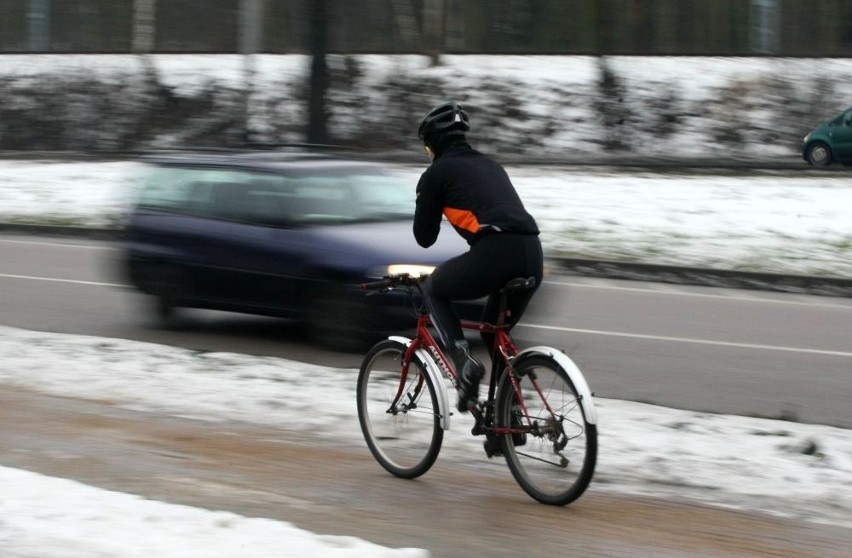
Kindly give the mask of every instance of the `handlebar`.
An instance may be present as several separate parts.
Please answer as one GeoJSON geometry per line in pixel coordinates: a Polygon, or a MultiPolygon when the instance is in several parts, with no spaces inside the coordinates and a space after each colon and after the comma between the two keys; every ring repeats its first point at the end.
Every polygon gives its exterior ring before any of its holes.
{"type": "Polygon", "coordinates": [[[367,291],[376,290],[381,291],[390,290],[399,287],[404,287],[409,289],[419,287],[422,280],[429,276],[423,275],[415,277],[407,273],[390,275],[386,276],[379,281],[360,283],[361,290],[367,291]]]}
{"type": "Polygon", "coordinates": [[[369,291],[372,290],[379,290],[383,289],[387,287],[387,282],[383,280],[381,281],[361,283],[360,286],[361,290],[369,291]]]}

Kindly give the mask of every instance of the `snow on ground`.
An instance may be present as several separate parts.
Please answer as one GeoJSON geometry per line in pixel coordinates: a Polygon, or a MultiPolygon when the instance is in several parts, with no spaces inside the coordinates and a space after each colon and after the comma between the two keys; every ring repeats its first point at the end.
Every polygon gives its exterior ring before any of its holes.
{"type": "Polygon", "coordinates": [[[0,551],[4,558],[189,558],[277,558],[283,556],[321,558],[421,558],[430,555],[422,549],[389,549],[352,537],[317,535],[297,528],[288,523],[262,518],[249,518],[222,511],[212,511],[150,500],[127,494],[101,490],[76,482],[0,466],[0,551]]]}
{"type": "MultiPolygon", "coordinates": [[[[852,526],[852,431],[825,426],[692,412],[616,400],[598,399],[600,454],[592,489],[657,496],[674,496],[742,510],[757,510],[801,520],[852,526]]],[[[126,408],[214,421],[240,420],[285,428],[294,422],[317,421],[317,435],[361,444],[354,395],[357,370],[327,368],[278,358],[195,351],[131,341],[37,332],[0,326],[0,384],[21,386],[51,394],[106,400],[126,408]],[[314,401],[324,401],[321,417],[311,410],[314,401]]],[[[428,556],[417,549],[388,550],[357,539],[314,535],[280,522],[151,501],[0,466],[0,549],[5,558],[66,558],[159,556],[163,558],[279,557],[281,548],[293,549],[287,556],[335,557],[428,556]]],[[[462,416],[446,436],[441,458],[460,466],[484,468],[509,474],[502,460],[487,460],[479,439],[469,436],[462,416]]],[[[526,497],[518,487],[518,498],[526,497]]]]}

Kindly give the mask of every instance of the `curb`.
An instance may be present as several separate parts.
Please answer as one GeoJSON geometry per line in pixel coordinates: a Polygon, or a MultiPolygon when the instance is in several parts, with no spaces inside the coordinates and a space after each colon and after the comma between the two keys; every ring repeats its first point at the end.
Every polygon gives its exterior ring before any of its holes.
{"type": "MultiPolygon", "coordinates": [[[[651,169],[658,171],[689,172],[698,171],[753,172],[757,173],[784,171],[831,175],[850,172],[850,168],[837,164],[826,167],[813,167],[804,160],[798,150],[791,150],[788,155],[753,157],[740,157],[728,154],[713,156],[672,156],[662,155],[581,153],[540,155],[525,153],[501,152],[487,152],[502,164],[512,166],[594,167],[651,169]]],[[[422,149],[362,149],[357,147],[338,145],[282,144],[268,146],[211,148],[205,147],[171,149],[167,148],[142,150],[85,152],[71,151],[0,151],[0,160],[19,160],[87,162],[104,161],[136,161],[161,154],[200,151],[231,153],[267,153],[282,149],[305,149],[349,158],[392,163],[425,166],[422,149]]]]}
{"type": "Polygon", "coordinates": [[[84,227],[82,226],[68,226],[12,223],[0,223],[0,234],[17,234],[62,237],[83,238],[111,240],[117,239],[120,235],[120,229],[84,227]]]}
{"type": "MultiPolygon", "coordinates": [[[[689,267],[643,263],[556,257],[547,259],[552,267],[568,274],[588,277],[605,278],[686,285],[744,289],[840,297],[852,297],[852,278],[810,276],[689,267]]],[[[115,240],[119,238],[121,230],[113,228],[6,223],[0,223],[0,234],[21,234],[60,237],[85,238],[99,240],[115,240]]]]}
{"type": "Polygon", "coordinates": [[[828,277],[769,273],[663,265],[642,263],[565,258],[554,258],[550,261],[564,272],[581,276],[688,285],[757,290],[839,297],[852,297],[852,278],[828,277]]]}

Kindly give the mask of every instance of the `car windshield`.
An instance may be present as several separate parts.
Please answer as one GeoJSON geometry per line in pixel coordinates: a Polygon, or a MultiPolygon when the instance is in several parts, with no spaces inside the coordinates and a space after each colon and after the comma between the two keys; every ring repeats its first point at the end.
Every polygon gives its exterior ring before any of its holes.
{"type": "Polygon", "coordinates": [[[413,218],[415,201],[414,186],[401,176],[370,168],[324,170],[292,176],[269,172],[236,169],[172,166],[153,166],[144,180],[139,202],[140,207],[262,225],[283,226],[303,224],[328,224],[390,220],[407,220],[413,218]]]}
{"type": "Polygon", "coordinates": [[[852,114],[852,106],[826,120],[824,123],[828,123],[836,125],[842,124],[848,120],[852,114]]]}

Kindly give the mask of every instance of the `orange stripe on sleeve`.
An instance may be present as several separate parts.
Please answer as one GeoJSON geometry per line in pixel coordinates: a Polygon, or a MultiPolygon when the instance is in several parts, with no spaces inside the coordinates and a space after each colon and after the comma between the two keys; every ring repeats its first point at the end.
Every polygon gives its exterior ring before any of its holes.
{"type": "Polygon", "coordinates": [[[479,222],[475,215],[469,210],[464,210],[447,207],[444,208],[444,213],[450,223],[461,229],[466,230],[472,233],[477,233],[481,227],[479,222]]]}

